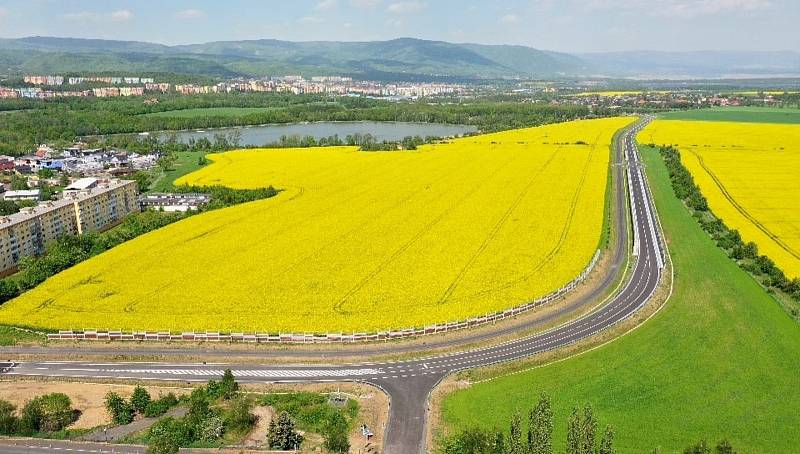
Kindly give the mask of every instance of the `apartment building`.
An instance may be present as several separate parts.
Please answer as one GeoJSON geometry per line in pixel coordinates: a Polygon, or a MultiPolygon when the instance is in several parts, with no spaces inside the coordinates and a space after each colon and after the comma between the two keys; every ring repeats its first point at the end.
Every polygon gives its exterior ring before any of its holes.
{"type": "Polygon", "coordinates": [[[60,200],[42,203],[35,207],[25,208],[18,213],[0,217],[0,272],[7,271],[17,266],[21,257],[41,255],[45,251],[46,245],[64,235],[85,233],[102,230],[112,226],[129,214],[139,210],[137,185],[135,181],[117,180],[104,181],[98,180],[95,184],[87,185],[87,188],[70,193],[60,200]]]}

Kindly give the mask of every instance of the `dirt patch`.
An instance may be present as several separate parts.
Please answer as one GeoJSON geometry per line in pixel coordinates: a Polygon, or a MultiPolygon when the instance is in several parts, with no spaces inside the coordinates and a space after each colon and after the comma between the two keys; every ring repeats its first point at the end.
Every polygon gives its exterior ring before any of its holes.
{"type": "Polygon", "coordinates": [[[244,447],[252,448],[264,446],[269,424],[275,416],[275,412],[271,407],[259,406],[255,406],[252,412],[258,419],[255,426],[248,435],[243,442],[244,447]]]}
{"type": "MultiPolygon", "coordinates": [[[[329,393],[340,392],[357,401],[359,405],[359,412],[349,437],[351,452],[372,453],[381,453],[383,440],[389,412],[389,399],[380,389],[364,384],[353,383],[333,384],[321,383],[304,385],[294,384],[244,384],[242,388],[245,392],[260,393],[274,393],[303,391],[308,392],[329,393]],[[365,440],[359,427],[365,423],[374,435],[369,441],[365,440]]],[[[323,443],[323,438],[318,434],[307,433],[303,452],[312,452],[323,443]]],[[[254,429],[248,436],[245,446],[250,447],[251,438],[263,445],[269,420],[265,418],[263,432],[259,432],[258,428],[254,429]]],[[[254,411],[266,407],[256,407],[254,411]]],[[[274,411],[268,408],[272,416],[274,411]]],[[[261,419],[257,425],[261,426],[261,419]]]]}
{"type": "MultiPolygon", "coordinates": [[[[104,406],[104,397],[110,391],[116,392],[127,399],[132,393],[135,386],[127,385],[88,383],[83,383],[60,381],[18,381],[0,381],[0,398],[9,401],[20,409],[29,401],[38,396],[51,393],[64,393],[71,399],[74,408],[81,411],[81,417],[69,428],[80,429],[87,429],[111,424],[111,420],[104,406]]],[[[146,388],[153,398],[157,398],[161,394],[172,392],[179,396],[189,392],[184,388],[173,388],[146,386],[146,388]]]]}

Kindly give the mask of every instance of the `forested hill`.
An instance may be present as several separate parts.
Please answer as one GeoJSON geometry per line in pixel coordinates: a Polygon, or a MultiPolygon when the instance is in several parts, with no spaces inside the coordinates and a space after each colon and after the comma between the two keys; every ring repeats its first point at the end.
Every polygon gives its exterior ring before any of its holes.
{"type": "Polygon", "coordinates": [[[7,68],[18,72],[134,71],[161,72],[187,72],[215,76],[256,76],[295,73],[348,75],[374,79],[399,79],[430,78],[434,76],[457,78],[550,77],[562,74],[575,74],[581,71],[581,60],[573,56],[521,46],[491,46],[453,43],[406,38],[371,42],[292,42],[268,39],[247,41],[225,41],[191,45],[171,46],[138,42],[39,37],[0,40],[0,70],[7,68]]]}
{"type": "Polygon", "coordinates": [[[570,54],[540,50],[525,46],[454,43],[407,38],[366,42],[338,42],[334,41],[294,42],[269,39],[242,41],[223,41],[200,44],[169,46],[145,42],[43,37],[29,37],[16,39],[0,39],[0,73],[131,72],[170,72],[218,77],[259,76],[296,73],[307,75],[350,75],[360,79],[394,80],[434,79],[438,77],[455,79],[514,78],[551,78],[561,76],[674,76],[717,77],[741,74],[778,75],[800,75],[800,52],[633,52],[570,54]]]}

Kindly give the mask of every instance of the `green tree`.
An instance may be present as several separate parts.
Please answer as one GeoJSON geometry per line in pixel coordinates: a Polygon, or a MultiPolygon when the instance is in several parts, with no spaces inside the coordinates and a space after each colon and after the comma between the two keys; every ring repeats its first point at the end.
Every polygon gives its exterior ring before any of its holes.
{"type": "Polygon", "coordinates": [[[616,451],[613,445],[613,442],[615,434],[613,428],[607,424],[604,431],[603,436],[600,443],[599,454],[616,454],[616,451]]]}
{"type": "Polygon", "coordinates": [[[46,179],[52,178],[56,174],[55,173],[52,169],[46,168],[42,168],[37,171],[37,175],[39,178],[46,179]]]}
{"type": "Polygon", "coordinates": [[[202,441],[207,442],[211,442],[221,438],[225,431],[225,427],[221,417],[214,415],[208,416],[199,423],[197,430],[197,438],[202,441]]]}
{"type": "Polygon", "coordinates": [[[736,454],[736,450],[733,447],[728,440],[724,439],[717,443],[715,450],[716,454],[736,454]]]}
{"type": "Polygon", "coordinates": [[[277,419],[274,419],[270,422],[266,438],[267,444],[271,449],[287,450],[291,450],[299,448],[303,441],[303,436],[296,432],[294,422],[287,412],[282,412],[277,419]]]}
{"type": "Polygon", "coordinates": [[[0,279],[0,304],[1,304],[14,298],[20,294],[19,288],[16,283],[15,283],[9,279],[0,279]]]}
{"type": "Polygon", "coordinates": [[[37,397],[41,411],[41,417],[40,430],[46,432],[51,432],[60,431],[75,421],[78,414],[72,407],[71,399],[63,393],[52,393],[37,397]]]}
{"type": "Polygon", "coordinates": [[[510,428],[510,433],[508,447],[508,454],[525,454],[526,447],[523,443],[522,436],[522,425],[520,412],[516,411],[512,417],[510,428]]]}
{"type": "Polygon", "coordinates": [[[133,392],[130,400],[130,404],[133,410],[139,414],[143,414],[151,401],[151,397],[147,390],[142,387],[137,385],[133,392]]]}
{"type": "Polygon", "coordinates": [[[594,415],[591,407],[587,404],[584,409],[584,415],[582,423],[582,435],[581,452],[584,454],[594,454],[596,443],[597,421],[594,415]]]}
{"type": "Polygon", "coordinates": [[[224,372],[220,387],[221,395],[224,399],[229,400],[235,397],[239,389],[239,384],[236,382],[231,370],[227,368],[224,372]]]}
{"type": "Polygon", "coordinates": [[[19,207],[14,201],[6,200],[0,200],[0,215],[7,216],[19,212],[19,207]]]}
{"type": "Polygon", "coordinates": [[[133,421],[134,417],[134,410],[130,404],[126,400],[116,393],[110,392],[105,395],[105,407],[111,416],[114,423],[120,425],[126,425],[133,421]]]}
{"type": "Polygon", "coordinates": [[[16,407],[8,401],[0,400],[0,435],[14,435],[18,429],[18,420],[14,413],[15,413],[16,407]]]}
{"type": "Polygon", "coordinates": [[[36,398],[27,402],[23,407],[20,413],[18,432],[22,435],[30,436],[33,435],[41,430],[42,411],[40,403],[36,398]]]}
{"type": "Polygon", "coordinates": [[[253,401],[245,396],[239,396],[232,401],[226,416],[225,422],[226,428],[230,430],[244,432],[250,429],[256,423],[256,416],[252,414],[253,401]]]}
{"type": "Polygon", "coordinates": [[[324,446],[331,454],[344,454],[350,451],[350,446],[348,432],[348,423],[342,414],[337,411],[331,416],[326,425],[323,436],[324,436],[324,446]]]}
{"type": "Polygon", "coordinates": [[[137,188],[140,193],[144,193],[148,191],[151,183],[151,178],[149,174],[142,171],[138,171],[131,177],[137,184],[137,188]]]}
{"type": "Polygon", "coordinates": [[[531,454],[552,454],[553,413],[550,398],[546,393],[542,393],[539,401],[537,405],[529,414],[528,451],[531,454]]]}
{"type": "Polygon", "coordinates": [[[147,454],[176,454],[181,446],[191,444],[191,439],[187,436],[187,432],[184,424],[180,421],[171,417],[165,417],[156,422],[149,430],[147,454]]]}
{"type": "Polygon", "coordinates": [[[572,412],[568,421],[567,438],[566,454],[583,454],[582,447],[582,443],[584,438],[583,433],[583,425],[581,416],[577,407],[575,407],[572,412]]]}
{"type": "Polygon", "coordinates": [[[493,433],[476,426],[468,428],[448,438],[441,447],[442,454],[506,454],[505,445],[505,438],[501,432],[493,433]]]}
{"type": "Polygon", "coordinates": [[[11,182],[10,182],[12,190],[25,190],[29,189],[27,177],[18,174],[14,174],[11,178],[11,182]]]}
{"type": "Polygon", "coordinates": [[[683,452],[685,454],[711,454],[711,449],[705,440],[701,440],[701,441],[694,445],[685,448],[683,452]]]}

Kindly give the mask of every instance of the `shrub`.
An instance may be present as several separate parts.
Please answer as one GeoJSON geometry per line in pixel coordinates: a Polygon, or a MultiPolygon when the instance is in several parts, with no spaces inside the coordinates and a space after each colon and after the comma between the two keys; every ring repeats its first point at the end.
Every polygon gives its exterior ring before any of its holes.
{"type": "Polygon", "coordinates": [[[252,401],[244,396],[241,396],[232,401],[230,408],[226,415],[225,423],[228,430],[241,431],[247,431],[256,423],[256,417],[251,412],[253,405],[252,401]]]}
{"type": "Polygon", "coordinates": [[[151,401],[151,397],[149,393],[144,388],[140,386],[136,386],[134,390],[130,400],[130,404],[133,410],[139,414],[143,414],[151,401]]]}
{"type": "Polygon", "coordinates": [[[0,435],[12,435],[16,433],[18,429],[18,419],[14,414],[16,407],[8,401],[0,400],[0,435]]]}
{"type": "Polygon", "coordinates": [[[270,422],[266,439],[268,446],[273,449],[286,450],[292,450],[297,448],[303,443],[303,436],[296,432],[294,422],[287,412],[282,412],[277,419],[274,419],[270,422]]]}
{"type": "Polygon", "coordinates": [[[171,408],[178,404],[178,400],[173,393],[169,393],[157,399],[150,401],[144,411],[144,416],[149,417],[155,417],[163,415],[171,408]]]}
{"type": "Polygon", "coordinates": [[[106,393],[105,402],[105,406],[115,424],[122,425],[128,424],[134,420],[134,410],[132,406],[116,393],[112,392],[106,393]]]}

